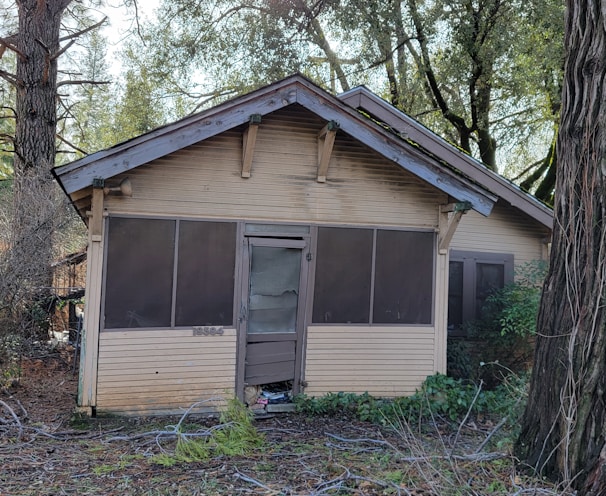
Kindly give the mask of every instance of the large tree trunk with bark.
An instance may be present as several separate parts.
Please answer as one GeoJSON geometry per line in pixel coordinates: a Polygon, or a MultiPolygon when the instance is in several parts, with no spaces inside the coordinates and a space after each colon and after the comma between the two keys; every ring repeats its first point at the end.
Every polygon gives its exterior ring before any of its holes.
{"type": "Polygon", "coordinates": [[[567,57],[563,95],[561,123],[557,146],[558,170],[555,204],[555,219],[550,268],[545,284],[538,318],[535,360],[528,401],[516,447],[517,454],[522,461],[546,476],[570,482],[584,495],[606,495],[606,331],[605,327],[606,281],[606,106],[605,92],[606,70],[606,0],[567,0],[566,43],[567,57]]]}
{"type": "Polygon", "coordinates": [[[15,281],[20,287],[25,301],[39,298],[51,284],[52,239],[55,210],[53,206],[55,189],[51,173],[55,158],[56,149],[55,140],[57,120],[56,108],[57,90],[57,59],[60,54],[60,34],[61,19],[65,9],[71,0],[18,0],[19,18],[19,31],[14,37],[17,56],[17,63],[15,83],[16,89],[16,122],[14,142],[14,203],[11,260],[15,281]]]}

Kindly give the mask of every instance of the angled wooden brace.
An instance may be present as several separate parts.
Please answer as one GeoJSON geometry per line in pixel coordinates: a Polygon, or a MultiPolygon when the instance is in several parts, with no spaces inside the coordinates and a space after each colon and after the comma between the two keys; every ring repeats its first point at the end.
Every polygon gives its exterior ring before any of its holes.
{"type": "Polygon", "coordinates": [[[463,214],[472,208],[471,202],[464,201],[466,202],[458,202],[440,206],[440,216],[441,218],[449,213],[453,213],[448,219],[447,223],[441,223],[439,231],[439,251],[441,254],[445,254],[448,248],[463,214]]]}
{"type": "Polygon", "coordinates": [[[318,172],[317,181],[321,183],[327,182],[326,181],[327,172],[337,131],[340,126],[336,121],[329,121],[320,132],[318,136],[318,172]]]}
{"type": "Polygon", "coordinates": [[[241,177],[248,178],[251,176],[251,171],[258,128],[263,117],[259,114],[251,114],[249,121],[249,125],[243,134],[243,149],[242,168],[241,177]]]}

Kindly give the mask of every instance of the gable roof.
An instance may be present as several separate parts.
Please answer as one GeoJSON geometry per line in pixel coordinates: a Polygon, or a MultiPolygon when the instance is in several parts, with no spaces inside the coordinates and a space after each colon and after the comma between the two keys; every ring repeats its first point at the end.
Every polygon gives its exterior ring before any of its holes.
{"type": "Polygon", "coordinates": [[[515,184],[489,169],[480,162],[457,148],[437,135],[417,121],[373,93],[364,86],[359,86],[337,96],[340,100],[355,108],[366,112],[373,118],[387,125],[404,137],[414,142],[430,153],[452,166],[474,182],[480,185],[514,207],[522,211],[551,230],[553,226],[553,210],[532,196],[523,191],[515,184]]]}
{"type": "Polygon", "coordinates": [[[91,186],[94,178],[108,179],[156,159],[249,122],[250,116],[254,114],[266,115],[293,104],[298,104],[328,121],[338,121],[340,131],[347,133],[388,159],[459,201],[469,201],[473,209],[484,215],[489,215],[497,199],[496,195],[440,162],[441,157],[431,155],[407,142],[380,124],[365,116],[346,102],[328,93],[301,75],[294,75],[283,80],[160,128],[105,150],[100,151],[66,165],[53,169],[53,173],[65,192],[70,195],[91,186]]]}

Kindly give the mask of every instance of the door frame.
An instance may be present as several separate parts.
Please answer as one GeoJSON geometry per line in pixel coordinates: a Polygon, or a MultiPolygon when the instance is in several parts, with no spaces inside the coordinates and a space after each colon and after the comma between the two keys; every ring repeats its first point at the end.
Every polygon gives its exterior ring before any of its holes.
{"type": "MultiPolygon", "coordinates": [[[[258,246],[301,249],[301,266],[299,282],[299,291],[295,332],[295,366],[292,391],[293,395],[299,393],[301,389],[302,369],[305,344],[305,338],[308,298],[308,291],[311,245],[309,236],[294,239],[254,233],[255,235],[243,235],[241,244],[240,277],[238,296],[239,301],[236,324],[237,337],[236,378],[236,396],[242,400],[244,396],[246,355],[248,338],[247,333],[248,302],[250,278],[250,245],[258,246]]],[[[290,335],[277,333],[276,341],[288,339],[290,335]]]]}

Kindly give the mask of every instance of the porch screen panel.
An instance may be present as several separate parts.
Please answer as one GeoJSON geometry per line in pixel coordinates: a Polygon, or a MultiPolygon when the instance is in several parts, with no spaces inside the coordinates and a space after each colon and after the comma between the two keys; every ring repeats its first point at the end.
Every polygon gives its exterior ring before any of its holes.
{"type": "Polygon", "coordinates": [[[109,220],[105,292],[105,329],[130,328],[171,327],[171,310],[175,232],[175,220],[113,218],[109,220]]]}
{"type": "Polygon", "coordinates": [[[175,326],[208,325],[233,325],[234,278],[236,246],[236,224],[224,222],[180,221],[179,236],[175,326]]]}
{"type": "Polygon", "coordinates": [[[373,313],[373,323],[386,324],[398,323],[405,324],[431,324],[432,320],[434,239],[434,234],[425,232],[378,230],[377,235],[375,275],[375,287],[373,313]]]}
{"type": "Polygon", "coordinates": [[[318,233],[313,315],[313,323],[335,323],[339,324],[354,323],[369,323],[372,267],[373,231],[368,229],[330,228],[319,228],[318,233]]]}

